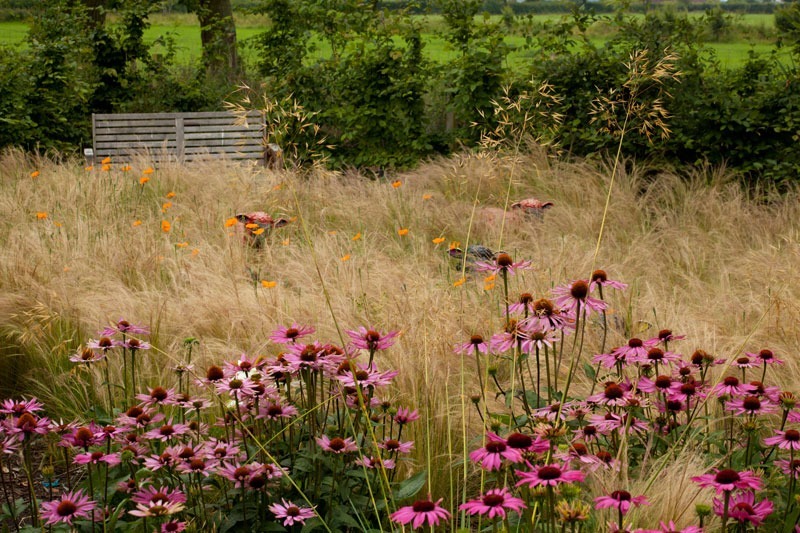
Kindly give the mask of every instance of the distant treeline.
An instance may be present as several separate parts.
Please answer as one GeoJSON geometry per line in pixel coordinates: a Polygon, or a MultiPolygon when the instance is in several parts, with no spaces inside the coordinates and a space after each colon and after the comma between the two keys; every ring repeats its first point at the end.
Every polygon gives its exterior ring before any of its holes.
{"type": "MultiPolygon", "coordinates": [[[[693,2],[687,1],[677,1],[633,2],[626,6],[626,11],[634,13],[645,13],[654,9],[667,7],[690,12],[703,12],[710,9],[719,8],[727,12],[747,14],[768,14],[773,13],[777,4],[770,2],[737,1],[733,2],[693,2]]],[[[578,5],[586,3],[581,1],[539,0],[522,2],[497,0],[484,0],[479,11],[499,16],[509,9],[514,15],[555,14],[568,14],[578,5]]],[[[437,0],[382,0],[377,3],[382,8],[394,10],[406,10],[414,14],[437,14],[442,12],[441,3],[437,0]]],[[[0,0],[0,21],[9,21],[29,19],[41,3],[36,0],[0,0]]],[[[263,4],[262,0],[232,0],[233,9],[237,12],[244,13],[260,10],[263,4]]],[[[613,13],[618,7],[616,3],[589,1],[588,5],[597,13],[613,13]]],[[[164,11],[181,13],[190,11],[185,2],[168,1],[161,4],[164,11]]]]}
{"type": "Polygon", "coordinates": [[[193,64],[178,64],[168,35],[151,44],[142,38],[152,12],[164,10],[158,1],[121,0],[112,25],[75,0],[50,0],[36,13],[26,47],[0,50],[0,146],[14,145],[33,150],[78,151],[91,143],[91,113],[222,110],[223,102],[261,109],[266,113],[269,141],[281,145],[291,160],[302,162],[323,156],[331,166],[409,167],[428,156],[479,147],[498,150],[535,141],[564,156],[601,156],[621,150],[623,156],[669,166],[723,164],[740,171],[745,179],[786,183],[800,178],[800,2],[776,9],[775,25],[791,61],[780,61],[777,54],[752,55],[741,68],[724,68],[703,42],[726,34],[734,18],[718,7],[692,17],[674,10],[655,10],[641,17],[599,15],[593,7],[574,4],[570,16],[529,24],[507,10],[502,17],[480,17],[486,4],[480,0],[436,0],[442,17],[438,36],[446,41],[449,60],[429,61],[422,30],[409,13],[362,0],[336,0],[337,11],[321,0],[261,0],[257,7],[273,24],[247,43],[254,48],[246,62],[237,57],[232,20],[220,33],[203,39],[203,60],[193,64]],[[507,59],[512,49],[505,37],[511,32],[525,40],[515,51],[526,56],[526,68],[511,68],[507,59]],[[600,18],[612,30],[600,43],[586,33],[600,18]],[[246,82],[253,90],[236,90],[246,82]]]}

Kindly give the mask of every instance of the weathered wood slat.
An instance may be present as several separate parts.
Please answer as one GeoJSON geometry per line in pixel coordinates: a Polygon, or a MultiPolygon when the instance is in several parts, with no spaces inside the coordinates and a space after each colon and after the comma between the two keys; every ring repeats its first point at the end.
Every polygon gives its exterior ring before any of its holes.
{"type": "Polygon", "coordinates": [[[249,150],[257,150],[264,151],[264,146],[259,143],[245,143],[238,141],[205,140],[204,140],[201,142],[197,141],[193,142],[186,142],[185,148],[204,148],[210,151],[220,151],[217,149],[224,147],[240,148],[241,149],[246,148],[249,150]]]}
{"type": "Polygon", "coordinates": [[[185,148],[185,154],[198,153],[234,153],[238,152],[245,153],[263,152],[263,146],[216,146],[211,148],[202,146],[188,147],[185,148]]]}
{"type": "Polygon", "coordinates": [[[262,160],[261,153],[199,153],[197,154],[186,154],[184,157],[184,161],[196,161],[212,159],[246,160],[262,160]]]}
{"type": "MultiPolygon", "coordinates": [[[[235,117],[238,115],[224,111],[217,111],[215,112],[186,112],[164,113],[130,113],[108,114],[95,114],[96,120],[122,120],[169,119],[182,118],[186,119],[199,118],[235,117]]],[[[248,111],[247,116],[257,117],[261,116],[260,111],[248,111]]]]}
{"type": "Polygon", "coordinates": [[[167,133],[140,133],[122,134],[118,133],[114,134],[96,134],[96,142],[108,143],[113,142],[126,143],[126,144],[139,142],[140,141],[154,141],[175,140],[176,136],[175,131],[167,133]]]}
{"type": "Polygon", "coordinates": [[[94,125],[98,128],[107,128],[111,127],[120,128],[137,128],[144,129],[154,127],[171,127],[174,131],[175,125],[175,118],[157,120],[153,119],[147,120],[103,120],[97,119],[94,125]]]}
{"type": "Polygon", "coordinates": [[[105,149],[129,147],[132,149],[157,148],[155,149],[164,148],[175,148],[177,145],[175,140],[174,140],[160,141],[146,141],[122,143],[112,142],[102,142],[98,141],[95,145],[98,151],[105,149]]]}
{"type": "Polygon", "coordinates": [[[175,133],[174,123],[169,126],[155,126],[138,128],[140,127],[110,127],[96,128],[95,135],[106,135],[121,134],[136,133],[140,131],[143,133],[175,133]]]}
{"type": "Polygon", "coordinates": [[[185,124],[184,131],[188,134],[194,133],[217,132],[231,132],[250,133],[262,135],[261,129],[259,125],[252,125],[249,127],[238,125],[227,124],[213,125],[199,125],[191,126],[185,124]]]}
{"type": "Polygon", "coordinates": [[[242,132],[195,132],[191,133],[187,132],[184,135],[185,139],[190,140],[216,139],[237,140],[241,139],[251,143],[254,140],[260,140],[264,138],[259,132],[247,131],[242,132]]]}

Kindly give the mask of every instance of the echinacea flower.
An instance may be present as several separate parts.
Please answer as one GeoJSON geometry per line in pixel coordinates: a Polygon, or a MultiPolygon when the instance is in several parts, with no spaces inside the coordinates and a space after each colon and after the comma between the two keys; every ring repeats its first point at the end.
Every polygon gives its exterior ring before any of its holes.
{"type": "Polygon", "coordinates": [[[715,472],[693,477],[691,479],[702,487],[707,487],[714,488],[717,494],[733,491],[734,489],[751,490],[761,490],[763,483],[759,476],[752,472],[748,471],[737,472],[731,469],[722,469],[715,472]]]}
{"type": "Polygon", "coordinates": [[[471,336],[469,342],[457,344],[454,350],[455,353],[469,355],[477,352],[480,353],[487,353],[489,346],[481,335],[476,334],[471,336]]]}
{"type": "MultiPolygon", "coordinates": [[[[744,491],[733,496],[728,503],[727,516],[741,523],[750,522],[756,527],[760,526],[766,517],[773,512],[774,507],[772,502],[767,499],[762,500],[756,504],[754,492],[749,491],[744,491]]],[[[718,498],[713,498],[713,512],[719,516],[724,516],[725,510],[725,504],[724,499],[718,498]]]]}
{"type": "Polygon", "coordinates": [[[740,383],[739,379],[734,376],[727,376],[710,391],[720,397],[724,396],[733,397],[741,395],[746,391],[740,383]]]}
{"type": "Polygon", "coordinates": [[[105,359],[106,356],[105,353],[98,352],[87,347],[77,351],[77,352],[69,357],[69,360],[72,362],[84,364],[89,364],[105,359]]]}
{"type": "Polygon", "coordinates": [[[775,357],[773,352],[768,349],[763,349],[756,353],[746,352],[746,355],[757,362],[760,362],[764,364],[774,364],[779,365],[784,364],[784,361],[775,357]]]}
{"type": "Polygon", "coordinates": [[[491,263],[476,261],[474,267],[476,272],[489,272],[493,274],[516,274],[517,271],[530,269],[533,266],[531,261],[525,260],[514,262],[510,255],[506,253],[499,253],[496,258],[494,263],[491,263]]]}
{"type": "Polygon", "coordinates": [[[672,520],[667,523],[661,521],[659,525],[659,529],[651,530],[637,530],[637,533],[703,533],[702,528],[693,525],[680,529],[679,529],[672,520]]]}
{"type": "Polygon", "coordinates": [[[625,345],[616,348],[610,353],[618,360],[623,360],[629,363],[646,362],[649,350],[658,343],[658,339],[643,340],[638,338],[631,338],[625,345]]]}
{"type": "Polygon", "coordinates": [[[584,481],[585,475],[580,470],[569,470],[567,466],[562,466],[555,463],[539,466],[530,465],[531,470],[526,472],[518,471],[517,474],[520,479],[515,486],[527,485],[530,488],[541,486],[546,486],[555,487],[560,484],[568,484],[584,481]]]}
{"type": "Polygon", "coordinates": [[[187,502],[187,497],[182,491],[168,487],[156,486],[150,486],[137,490],[132,496],[132,501],[137,504],[148,504],[153,503],[160,504],[183,503],[187,502]]]}
{"type": "Polygon", "coordinates": [[[121,460],[118,453],[106,454],[100,451],[94,451],[96,452],[85,453],[76,455],[73,459],[73,464],[91,464],[96,465],[102,462],[107,464],[109,466],[114,466],[120,464],[121,460]]]}
{"type": "Polygon", "coordinates": [[[394,421],[402,426],[411,422],[415,421],[419,419],[419,414],[416,409],[412,411],[408,408],[400,407],[394,417],[394,421]]]}
{"type": "Polygon", "coordinates": [[[776,436],[765,438],[764,441],[765,445],[772,446],[777,445],[779,448],[787,450],[800,450],[800,431],[793,429],[789,429],[784,431],[776,431],[776,436]]]}
{"type": "Polygon", "coordinates": [[[485,445],[473,451],[469,454],[470,460],[478,464],[485,470],[493,471],[497,470],[501,467],[503,459],[507,460],[513,463],[519,463],[523,461],[522,453],[519,450],[509,447],[505,440],[492,432],[488,432],[485,445]]]}
{"type": "Polygon", "coordinates": [[[607,274],[603,269],[598,269],[592,273],[590,281],[590,289],[592,292],[595,288],[599,288],[602,292],[602,288],[606,287],[618,290],[625,290],[628,286],[627,284],[619,281],[609,279],[607,274]]]}
{"type": "Polygon", "coordinates": [[[159,386],[152,388],[148,388],[148,393],[137,394],[135,397],[143,402],[139,405],[143,406],[168,405],[173,404],[176,396],[175,390],[171,388],[167,389],[159,386]]]}
{"type": "Polygon", "coordinates": [[[504,487],[501,489],[490,489],[478,499],[471,500],[461,505],[458,509],[466,511],[470,515],[480,514],[481,516],[487,515],[490,520],[499,517],[504,520],[506,517],[506,510],[510,510],[519,514],[521,510],[527,508],[522,499],[513,497],[508,489],[504,487]]]}
{"type": "Polygon", "coordinates": [[[270,340],[277,343],[284,344],[296,343],[298,339],[314,333],[315,329],[309,326],[303,326],[293,323],[290,327],[280,326],[270,335],[270,340]]]}
{"type": "Polygon", "coordinates": [[[358,447],[354,440],[350,437],[343,439],[340,437],[329,438],[326,434],[315,440],[322,450],[337,454],[349,453],[357,451],[358,447]]]}
{"type": "Polygon", "coordinates": [[[88,518],[97,503],[91,500],[80,490],[75,490],[62,494],[59,499],[41,503],[41,518],[46,520],[45,525],[51,525],[59,523],[65,523],[71,526],[73,519],[88,518]]]}
{"type": "Polygon", "coordinates": [[[755,416],[772,413],[776,411],[777,407],[766,398],[761,399],[754,395],[749,395],[742,398],[737,398],[730,401],[725,404],[725,409],[734,412],[735,415],[745,415],[755,416]]]}
{"type": "Polygon", "coordinates": [[[153,501],[144,503],[137,503],[135,509],[128,511],[130,515],[146,518],[159,517],[172,515],[182,511],[186,506],[181,502],[153,501]]]}
{"type": "Polygon", "coordinates": [[[180,522],[173,520],[171,520],[166,522],[161,525],[161,533],[178,533],[184,531],[186,527],[186,522],[180,522]]]}
{"type": "Polygon", "coordinates": [[[449,520],[450,516],[449,512],[440,506],[442,498],[435,502],[430,499],[416,501],[410,506],[403,507],[392,513],[390,517],[392,521],[404,525],[410,523],[415,529],[423,525],[438,526],[439,522],[449,520]]]}
{"type": "Polygon", "coordinates": [[[346,332],[351,339],[352,346],[361,349],[371,351],[384,350],[390,347],[395,343],[394,339],[399,335],[399,331],[393,331],[386,333],[380,333],[378,330],[362,326],[355,330],[347,330],[346,332]]]}
{"type": "Polygon", "coordinates": [[[552,289],[552,292],[555,296],[555,305],[562,309],[566,310],[577,316],[579,310],[588,316],[592,312],[601,312],[607,308],[607,302],[590,296],[591,290],[590,284],[585,280],[577,280],[568,285],[558,286],[552,289]]]}
{"type": "Polygon", "coordinates": [[[274,503],[267,508],[275,515],[276,519],[283,519],[283,526],[291,526],[297,523],[304,524],[306,520],[314,517],[316,513],[313,508],[304,507],[300,507],[293,503],[282,498],[281,503],[274,503]]]}
{"type": "Polygon", "coordinates": [[[595,505],[595,509],[614,508],[622,515],[626,514],[632,506],[649,505],[646,497],[642,495],[634,497],[628,492],[623,490],[617,490],[608,495],[601,496],[594,499],[595,505]]]}
{"type": "Polygon", "coordinates": [[[390,453],[409,453],[413,447],[414,442],[412,441],[402,442],[396,439],[386,439],[378,444],[378,448],[379,447],[383,449],[390,453]]]}

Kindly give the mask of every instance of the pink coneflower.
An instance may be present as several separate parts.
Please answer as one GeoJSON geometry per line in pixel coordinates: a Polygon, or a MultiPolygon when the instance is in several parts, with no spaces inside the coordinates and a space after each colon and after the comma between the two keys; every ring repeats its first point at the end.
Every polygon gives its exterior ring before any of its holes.
{"type": "Polygon", "coordinates": [[[512,448],[508,445],[504,439],[492,432],[488,432],[485,445],[473,451],[469,454],[470,460],[480,465],[483,469],[491,471],[498,470],[501,466],[504,459],[514,463],[519,463],[523,461],[522,453],[518,449],[512,448]]]}
{"type": "Polygon", "coordinates": [[[644,392],[652,394],[658,393],[667,395],[672,392],[680,388],[681,382],[673,380],[670,376],[664,375],[659,375],[653,380],[646,377],[641,377],[636,385],[638,389],[644,392]]]}
{"type": "Polygon", "coordinates": [[[179,472],[186,474],[197,474],[203,477],[208,477],[218,464],[217,461],[207,459],[203,457],[196,456],[179,464],[177,468],[179,472]]]}
{"type": "Polygon", "coordinates": [[[249,480],[252,475],[261,469],[261,464],[256,462],[242,465],[238,463],[232,464],[225,464],[217,469],[217,473],[224,478],[229,480],[239,485],[245,484],[249,480]]]}
{"type": "Polygon", "coordinates": [[[658,337],[660,341],[664,342],[665,344],[672,341],[683,340],[687,337],[684,335],[677,335],[673,334],[672,330],[668,329],[663,329],[658,332],[657,338],[658,337]]]}
{"type": "Polygon", "coordinates": [[[469,355],[474,354],[476,350],[480,353],[487,353],[490,348],[482,336],[477,334],[471,336],[469,342],[457,344],[454,350],[455,353],[469,355]]]}
{"type": "Polygon", "coordinates": [[[354,461],[355,464],[362,466],[368,469],[373,469],[378,467],[382,462],[383,468],[389,470],[394,469],[396,465],[395,461],[391,459],[381,459],[373,457],[362,456],[354,461]]]}
{"type": "Polygon", "coordinates": [[[91,425],[74,428],[71,432],[63,434],[62,440],[58,445],[65,447],[72,447],[83,448],[86,452],[92,446],[103,442],[104,436],[99,427],[92,422],[91,425]]]}
{"type": "Polygon", "coordinates": [[[256,391],[256,386],[257,384],[248,378],[240,378],[235,376],[229,379],[224,379],[215,383],[215,389],[218,394],[227,394],[233,398],[237,398],[241,399],[247,396],[252,396],[256,391]]]}
{"type": "Polygon", "coordinates": [[[130,515],[146,518],[159,517],[172,515],[182,511],[185,506],[183,503],[177,502],[155,502],[151,501],[146,503],[137,503],[134,510],[129,511],[130,515]]]}
{"type": "Polygon", "coordinates": [[[105,352],[113,348],[121,346],[122,342],[117,340],[113,340],[106,336],[104,336],[97,339],[91,339],[87,341],[86,346],[90,349],[97,349],[101,350],[105,352]]]}
{"type": "Polygon", "coordinates": [[[120,319],[114,326],[104,328],[98,335],[102,337],[109,337],[117,333],[121,333],[127,335],[145,335],[149,334],[149,330],[146,326],[133,324],[124,319],[120,319]]]}
{"type": "Polygon", "coordinates": [[[424,500],[419,500],[415,502],[410,506],[403,507],[392,513],[390,517],[392,521],[404,525],[410,523],[414,529],[426,524],[432,527],[438,525],[440,521],[444,521],[449,520],[450,516],[449,512],[440,506],[442,498],[435,502],[430,499],[424,500]]]}
{"type": "MultiPolygon", "coordinates": [[[[773,512],[773,504],[770,500],[765,499],[756,504],[754,493],[749,491],[744,491],[733,496],[728,503],[727,516],[741,523],[750,522],[756,527],[760,526],[766,517],[773,512]]],[[[713,498],[713,511],[719,516],[724,516],[725,510],[724,499],[713,498]]]]}
{"type": "Polygon", "coordinates": [[[310,344],[291,344],[284,356],[284,360],[288,363],[290,371],[295,372],[306,369],[313,370],[320,370],[326,367],[336,367],[345,359],[340,356],[330,355],[326,355],[325,348],[322,344],[317,342],[310,344]]]}
{"type": "Polygon", "coordinates": [[[550,299],[542,298],[533,302],[533,314],[523,321],[526,330],[561,331],[568,332],[569,329],[574,329],[574,318],[570,313],[563,310],[558,307],[550,299]]]}
{"type": "Polygon", "coordinates": [[[616,406],[623,406],[628,405],[629,401],[632,397],[632,395],[628,387],[612,382],[608,382],[605,386],[603,390],[591,396],[586,399],[587,402],[601,405],[616,406]]]}
{"type": "Polygon", "coordinates": [[[546,440],[542,439],[539,437],[534,438],[525,434],[516,432],[508,435],[506,439],[506,443],[510,449],[516,450],[522,453],[528,452],[539,453],[547,452],[550,448],[550,443],[546,440]]]}
{"type": "Polygon", "coordinates": [[[146,505],[152,503],[160,504],[181,503],[185,503],[187,499],[186,495],[179,490],[168,487],[162,487],[151,486],[137,490],[131,498],[134,503],[146,505]]]}
{"type": "Polygon", "coordinates": [[[742,369],[755,368],[761,366],[761,361],[755,359],[748,356],[742,356],[732,361],[731,365],[737,368],[742,369]]]}
{"type": "Polygon", "coordinates": [[[760,400],[757,396],[749,395],[742,398],[737,398],[725,403],[725,409],[734,412],[735,415],[745,415],[755,416],[772,413],[777,411],[777,406],[773,404],[766,398],[760,400]]]}
{"type": "Polygon", "coordinates": [[[315,329],[310,326],[303,326],[293,323],[290,327],[280,326],[270,335],[270,340],[277,343],[284,344],[294,343],[301,338],[314,333],[315,329]]]}
{"type": "Polygon", "coordinates": [[[795,459],[791,460],[776,460],[774,464],[785,474],[790,476],[796,479],[800,476],[800,459],[795,459]]]}
{"type": "Polygon", "coordinates": [[[165,442],[190,432],[190,428],[187,424],[173,423],[172,418],[161,426],[154,428],[144,434],[145,437],[152,440],[160,440],[165,442]]]}
{"type": "Polygon", "coordinates": [[[88,518],[97,503],[91,500],[80,490],[75,490],[62,494],[59,499],[41,503],[41,518],[46,520],[45,525],[51,525],[59,523],[65,523],[71,526],[73,519],[88,518]]]}
{"type": "Polygon", "coordinates": [[[357,451],[358,447],[354,440],[349,437],[345,439],[338,437],[331,439],[326,434],[315,440],[322,450],[337,454],[349,453],[357,451]]]}
{"type": "Polygon", "coordinates": [[[109,466],[114,466],[120,464],[121,460],[118,453],[106,454],[100,451],[94,451],[96,452],[85,453],[76,455],[73,459],[73,464],[91,464],[96,465],[102,462],[107,464],[109,466]]]}
{"type": "Polygon", "coordinates": [[[380,387],[388,385],[400,373],[394,370],[379,372],[376,363],[354,365],[354,373],[350,366],[350,362],[346,361],[340,365],[335,378],[340,381],[347,387],[356,387],[356,385],[363,387],[380,387]]]}
{"type": "Polygon", "coordinates": [[[97,362],[102,360],[106,357],[105,353],[98,352],[87,347],[77,351],[77,352],[69,357],[69,361],[82,364],[89,364],[97,362]]]}
{"type": "Polygon", "coordinates": [[[300,507],[293,503],[282,498],[281,503],[274,503],[268,507],[277,519],[283,519],[283,526],[291,526],[297,523],[304,524],[306,520],[314,517],[316,513],[313,508],[304,507],[300,507]]]}
{"type": "Polygon", "coordinates": [[[650,429],[647,422],[627,413],[617,414],[610,412],[603,414],[591,415],[588,420],[590,424],[597,428],[597,432],[604,435],[607,435],[615,431],[624,430],[629,434],[634,434],[638,432],[646,432],[650,429]]]}
{"type": "Polygon", "coordinates": [[[46,417],[38,417],[29,412],[25,412],[16,419],[11,420],[7,430],[7,434],[15,436],[21,441],[29,439],[35,435],[45,435],[49,432],[50,420],[46,417]]]}
{"type": "Polygon", "coordinates": [[[648,351],[658,343],[658,339],[643,340],[638,338],[630,338],[626,345],[615,348],[610,354],[618,360],[623,360],[629,363],[643,362],[647,362],[648,351]]]}
{"type": "Polygon", "coordinates": [[[499,253],[493,263],[476,261],[474,267],[476,272],[489,272],[496,275],[498,274],[505,273],[513,275],[518,271],[532,268],[532,261],[525,260],[514,262],[510,255],[506,253],[499,253]]]}
{"type": "Polygon", "coordinates": [[[394,331],[387,333],[381,333],[375,329],[360,326],[357,330],[347,330],[346,332],[351,339],[351,345],[357,348],[370,351],[383,350],[387,349],[395,343],[394,339],[399,335],[399,331],[394,331]]]}
{"type": "Polygon", "coordinates": [[[702,487],[710,487],[715,489],[718,494],[736,489],[748,490],[760,490],[762,487],[762,480],[754,473],[749,471],[737,472],[731,469],[716,470],[716,472],[690,478],[702,487]]]}
{"type": "Polygon", "coordinates": [[[641,363],[655,364],[672,363],[681,360],[681,355],[670,351],[665,351],[658,347],[651,347],[647,352],[646,358],[641,363]]]}
{"type": "Polygon", "coordinates": [[[580,308],[581,313],[586,313],[587,317],[592,312],[601,312],[607,308],[607,303],[602,300],[594,298],[590,296],[591,289],[589,283],[585,280],[577,280],[568,285],[558,286],[552,289],[552,293],[556,296],[555,303],[559,308],[566,310],[577,316],[577,312],[580,308]]]}
{"type": "Polygon", "coordinates": [[[211,438],[200,445],[198,452],[199,454],[208,456],[220,461],[225,460],[235,459],[242,455],[240,448],[237,444],[228,442],[214,438],[211,438]]]}
{"type": "Polygon", "coordinates": [[[417,410],[410,410],[410,408],[400,407],[394,417],[394,421],[400,425],[404,425],[419,419],[419,414],[417,410]]]}
{"type": "Polygon", "coordinates": [[[580,470],[569,470],[567,466],[562,466],[555,463],[539,466],[529,465],[531,470],[526,472],[522,471],[517,471],[519,479],[515,486],[527,485],[530,488],[541,486],[548,486],[555,487],[560,484],[568,484],[584,481],[585,475],[580,470]]]}
{"type": "Polygon", "coordinates": [[[615,508],[622,515],[626,514],[632,506],[650,505],[645,495],[633,497],[629,492],[622,490],[617,490],[608,495],[598,497],[594,499],[596,509],[615,508]]]}
{"type": "Polygon", "coordinates": [[[159,386],[152,388],[148,388],[148,393],[137,394],[135,397],[141,401],[140,407],[147,407],[159,405],[171,405],[175,403],[176,394],[173,388],[168,389],[159,386]]]}
{"type": "Polygon", "coordinates": [[[734,397],[743,394],[745,391],[744,387],[741,385],[739,379],[733,376],[727,376],[710,391],[720,397],[725,396],[734,397]]]}
{"type": "Polygon", "coordinates": [[[743,385],[743,387],[748,393],[761,398],[765,398],[775,404],[780,403],[780,396],[781,392],[779,387],[775,386],[766,387],[761,381],[752,381],[747,384],[743,385]]]}
{"type": "Polygon", "coordinates": [[[186,523],[171,520],[166,522],[161,525],[161,533],[178,533],[184,531],[186,527],[186,523]]]}
{"type": "Polygon", "coordinates": [[[244,377],[248,377],[251,371],[256,370],[260,370],[266,363],[266,361],[250,359],[246,354],[242,353],[236,361],[225,361],[223,365],[225,369],[223,369],[227,377],[232,377],[239,373],[243,373],[244,377]]]}
{"type": "Polygon", "coordinates": [[[461,505],[458,509],[466,511],[469,515],[488,515],[489,520],[499,517],[505,521],[506,515],[506,510],[510,510],[519,514],[526,506],[522,499],[513,497],[508,489],[504,487],[501,489],[493,489],[489,490],[479,498],[471,500],[461,505]]]}
{"type": "Polygon", "coordinates": [[[590,292],[593,292],[597,288],[612,288],[618,290],[624,290],[629,286],[624,282],[608,279],[607,273],[603,270],[599,269],[592,272],[590,283],[590,292]]]}
{"type": "Polygon", "coordinates": [[[390,438],[378,443],[378,447],[384,449],[390,453],[409,453],[413,447],[414,441],[401,442],[396,439],[390,438]]]}
{"type": "Polygon", "coordinates": [[[10,399],[3,400],[0,404],[0,414],[8,414],[15,418],[19,417],[25,413],[33,413],[43,409],[43,405],[37,398],[33,398],[29,399],[16,400],[10,399]]]}
{"type": "Polygon", "coordinates": [[[255,418],[262,418],[268,420],[276,420],[295,417],[298,413],[297,408],[289,404],[283,404],[276,402],[270,402],[259,407],[259,413],[255,418]]]}
{"type": "Polygon", "coordinates": [[[529,293],[522,293],[517,301],[508,305],[508,312],[514,314],[523,314],[524,316],[528,316],[534,313],[534,297],[529,293]]]}
{"type": "Polygon", "coordinates": [[[756,353],[746,352],[746,355],[758,363],[769,364],[775,364],[779,365],[784,364],[784,361],[775,357],[774,353],[768,349],[763,349],[756,353]]]}
{"type": "Polygon", "coordinates": [[[151,349],[151,345],[149,343],[140,340],[136,338],[128,338],[120,345],[133,352],[143,350],[147,350],[151,349]]]}
{"type": "MultiPolygon", "coordinates": [[[[491,338],[489,343],[490,349],[493,353],[501,354],[514,348],[519,343],[525,344],[529,339],[526,332],[522,330],[520,325],[515,319],[511,319],[505,326],[503,331],[494,334],[491,338]]],[[[527,351],[524,347],[522,351],[527,351]]]]}
{"type": "Polygon", "coordinates": [[[765,438],[764,441],[765,445],[772,446],[777,445],[779,448],[787,450],[800,450],[800,431],[793,429],[789,429],[785,431],[776,431],[776,436],[765,438]]]}

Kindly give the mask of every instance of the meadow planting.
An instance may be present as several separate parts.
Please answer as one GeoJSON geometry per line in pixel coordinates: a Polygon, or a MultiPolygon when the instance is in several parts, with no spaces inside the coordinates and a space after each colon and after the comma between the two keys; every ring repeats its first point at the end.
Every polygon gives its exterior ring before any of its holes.
{"type": "Polygon", "coordinates": [[[745,190],[723,170],[699,169],[689,177],[643,170],[633,164],[561,163],[537,145],[513,156],[490,150],[434,160],[412,171],[371,180],[357,173],[318,169],[274,171],[214,161],[188,166],[107,160],[92,167],[7,151],[0,157],[2,214],[0,404],[1,518],[8,531],[685,531],[795,531],[800,513],[797,498],[800,438],[797,376],[800,210],[797,191],[745,190]],[[532,196],[553,206],[528,211],[510,206],[532,196]]]}

